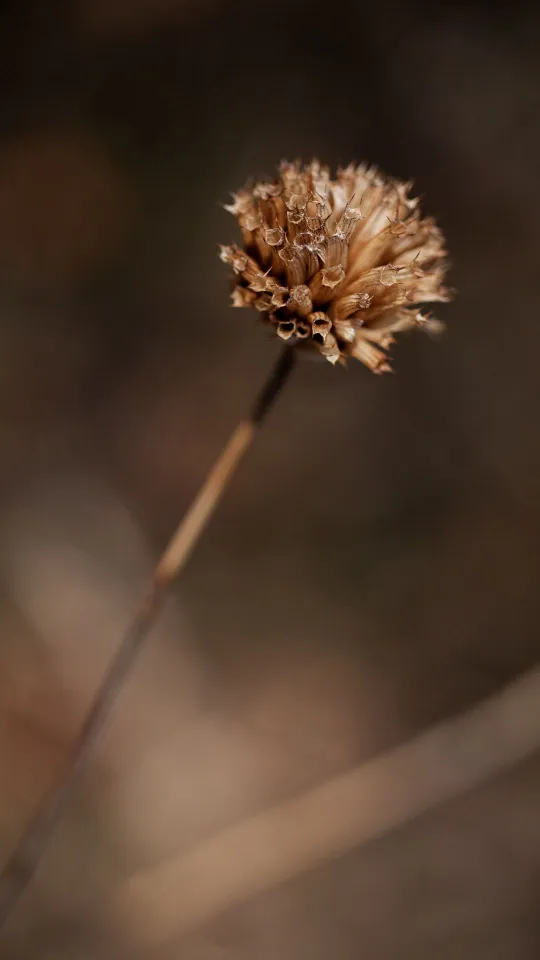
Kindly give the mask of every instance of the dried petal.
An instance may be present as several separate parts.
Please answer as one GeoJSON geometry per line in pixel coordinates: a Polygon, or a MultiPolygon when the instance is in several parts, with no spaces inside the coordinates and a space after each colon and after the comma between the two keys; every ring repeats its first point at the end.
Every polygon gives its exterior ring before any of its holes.
{"type": "Polygon", "coordinates": [[[258,297],[257,298],[254,303],[255,308],[260,312],[270,312],[272,309],[272,303],[270,295],[265,293],[258,297]]]}
{"type": "Polygon", "coordinates": [[[266,274],[258,273],[253,279],[249,285],[250,289],[255,292],[265,292],[267,288],[266,287],[267,279],[266,274]]]}
{"type": "Polygon", "coordinates": [[[302,284],[292,288],[290,294],[290,298],[287,304],[287,310],[291,313],[293,313],[300,317],[307,317],[312,311],[313,306],[309,287],[302,284]]]}
{"type": "Polygon", "coordinates": [[[335,337],[330,332],[325,338],[323,342],[319,347],[322,356],[334,365],[339,360],[341,353],[340,348],[335,337]]]}
{"type": "Polygon", "coordinates": [[[346,320],[334,320],[333,327],[338,339],[351,343],[356,339],[357,327],[353,323],[346,320]]]}
{"type": "Polygon", "coordinates": [[[296,325],[296,337],[299,339],[305,339],[311,335],[311,328],[308,322],[304,320],[297,320],[296,325]]]}
{"type": "Polygon", "coordinates": [[[309,315],[308,320],[311,325],[313,338],[319,338],[317,342],[324,342],[324,341],[332,328],[332,322],[326,313],[318,311],[309,315]]]}
{"type": "Polygon", "coordinates": [[[234,307],[245,307],[252,306],[257,297],[256,293],[246,288],[236,286],[231,295],[232,305],[234,307]]]}
{"type": "Polygon", "coordinates": [[[273,306],[278,309],[284,307],[287,302],[289,298],[289,291],[287,287],[280,287],[278,286],[273,293],[271,298],[273,306]]]}
{"type": "Polygon", "coordinates": [[[373,372],[380,373],[390,371],[390,366],[388,363],[386,355],[373,344],[362,338],[360,338],[355,341],[349,354],[358,359],[370,368],[373,372]]]}
{"type": "Polygon", "coordinates": [[[328,302],[332,296],[335,289],[345,279],[345,272],[342,264],[332,267],[325,267],[317,272],[310,282],[310,289],[312,298],[314,303],[319,303],[328,302]]]}
{"type": "Polygon", "coordinates": [[[341,322],[352,316],[359,310],[368,308],[372,298],[365,292],[342,297],[334,302],[330,309],[330,316],[334,322],[341,322]]]}
{"type": "Polygon", "coordinates": [[[279,226],[275,227],[268,227],[263,232],[264,239],[267,245],[274,247],[280,247],[285,243],[286,239],[285,231],[279,226]]]}
{"type": "Polygon", "coordinates": [[[293,245],[288,245],[279,251],[279,257],[284,262],[285,266],[288,284],[291,287],[303,284],[306,278],[305,273],[305,265],[303,262],[301,250],[293,245]]]}
{"type": "Polygon", "coordinates": [[[334,235],[329,237],[322,243],[320,248],[321,252],[320,254],[325,266],[329,268],[335,266],[340,265],[345,269],[347,265],[347,242],[344,235],[334,235]]]}
{"type": "Polygon", "coordinates": [[[277,328],[277,333],[282,339],[287,340],[295,334],[296,330],[296,323],[294,320],[280,321],[277,328]]]}

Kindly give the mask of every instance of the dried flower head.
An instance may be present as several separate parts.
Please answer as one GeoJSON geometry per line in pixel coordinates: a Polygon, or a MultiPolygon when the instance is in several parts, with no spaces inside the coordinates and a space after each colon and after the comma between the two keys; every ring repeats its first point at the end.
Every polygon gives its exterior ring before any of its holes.
{"type": "Polygon", "coordinates": [[[388,351],[396,332],[415,327],[437,330],[441,325],[416,309],[420,303],[448,300],[448,292],[442,284],[446,266],[443,236],[431,218],[422,218],[417,199],[409,198],[410,184],[387,178],[374,167],[350,165],[331,180],[329,169],[315,160],[308,164],[282,162],[277,180],[244,187],[226,209],[239,219],[244,245],[221,246],[221,260],[231,265],[236,279],[231,301],[235,307],[254,307],[282,339],[315,347],[332,364],[355,356],[377,374],[389,370],[388,351]]]}

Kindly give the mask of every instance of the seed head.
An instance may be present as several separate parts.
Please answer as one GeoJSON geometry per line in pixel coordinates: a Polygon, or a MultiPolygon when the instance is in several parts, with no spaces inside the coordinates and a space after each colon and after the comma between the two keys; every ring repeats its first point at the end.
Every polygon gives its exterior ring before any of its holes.
{"type": "Polygon", "coordinates": [[[354,356],[378,374],[390,370],[388,351],[396,332],[416,327],[434,331],[442,326],[418,310],[419,305],[433,301],[445,301],[450,298],[442,283],[447,268],[443,237],[432,219],[421,217],[417,199],[409,198],[410,184],[387,178],[374,167],[350,165],[331,180],[329,168],[315,160],[308,164],[282,162],[277,180],[248,185],[239,191],[226,209],[238,219],[244,244],[221,247],[221,259],[232,267],[235,280],[231,304],[236,307],[255,307],[261,317],[283,340],[315,349],[333,364],[354,356]]]}

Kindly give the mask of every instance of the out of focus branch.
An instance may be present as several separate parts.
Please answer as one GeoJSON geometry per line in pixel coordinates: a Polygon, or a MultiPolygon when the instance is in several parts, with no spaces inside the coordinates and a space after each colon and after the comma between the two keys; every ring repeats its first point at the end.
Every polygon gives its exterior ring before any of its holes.
{"type": "Polygon", "coordinates": [[[201,925],[232,906],[336,856],[389,832],[436,806],[473,788],[540,749],[540,666],[465,713],[437,725],[404,744],[296,798],[265,811],[222,832],[176,858],[129,878],[120,893],[115,918],[148,945],[155,945],[201,925]]]}

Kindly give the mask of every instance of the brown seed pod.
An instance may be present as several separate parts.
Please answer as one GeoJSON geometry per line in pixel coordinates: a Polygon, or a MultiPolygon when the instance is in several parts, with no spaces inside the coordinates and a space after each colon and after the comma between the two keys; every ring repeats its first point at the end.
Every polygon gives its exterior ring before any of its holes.
{"type": "Polygon", "coordinates": [[[431,218],[422,219],[416,199],[408,197],[411,185],[383,176],[375,167],[350,165],[331,180],[329,169],[315,160],[308,164],[282,162],[277,180],[241,189],[227,209],[239,220],[244,246],[221,247],[221,258],[232,267],[235,280],[233,306],[255,306],[262,321],[271,324],[280,338],[318,352],[333,364],[354,356],[378,374],[390,369],[387,352],[397,332],[411,328],[440,329],[441,324],[416,311],[419,304],[450,299],[443,282],[447,266],[443,237],[431,218]]]}

